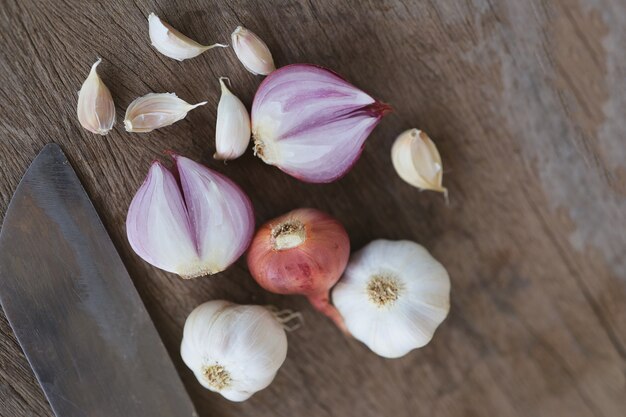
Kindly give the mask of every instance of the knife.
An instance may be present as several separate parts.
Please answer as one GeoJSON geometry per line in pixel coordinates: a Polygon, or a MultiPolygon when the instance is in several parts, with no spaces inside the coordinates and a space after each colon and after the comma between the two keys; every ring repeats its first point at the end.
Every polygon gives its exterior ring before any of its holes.
{"type": "Polygon", "coordinates": [[[23,350],[54,412],[57,417],[189,417],[197,415],[171,360],[116,250],[78,178],[58,145],[49,143],[37,156],[20,182],[7,210],[0,234],[0,302],[23,350]]]}

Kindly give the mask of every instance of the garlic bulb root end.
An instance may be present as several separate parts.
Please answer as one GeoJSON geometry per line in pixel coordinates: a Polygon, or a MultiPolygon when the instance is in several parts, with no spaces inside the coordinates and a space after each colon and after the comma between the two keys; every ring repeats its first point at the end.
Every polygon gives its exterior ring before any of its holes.
{"type": "Polygon", "coordinates": [[[209,385],[210,386],[218,391],[227,388],[231,385],[232,378],[229,372],[222,366],[218,364],[213,364],[215,365],[205,366],[202,370],[202,374],[209,385]]]}
{"type": "Polygon", "coordinates": [[[403,283],[391,274],[375,274],[369,281],[367,287],[367,291],[368,299],[379,308],[392,305],[398,298],[403,289],[403,283]]]}

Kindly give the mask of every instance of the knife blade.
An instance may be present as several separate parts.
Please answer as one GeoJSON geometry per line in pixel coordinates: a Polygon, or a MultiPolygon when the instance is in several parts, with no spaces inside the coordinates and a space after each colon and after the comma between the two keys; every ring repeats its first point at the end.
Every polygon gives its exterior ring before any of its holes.
{"type": "Polygon", "coordinates": [[[0,301],[10,324],[54,412],[57,417],[148,417],[197,416],[191,401],[161,340],[116,250],[78,178],[58,145],[49,143],[37,156],[20,182],[7,210],[0,234],[0,301]]]}

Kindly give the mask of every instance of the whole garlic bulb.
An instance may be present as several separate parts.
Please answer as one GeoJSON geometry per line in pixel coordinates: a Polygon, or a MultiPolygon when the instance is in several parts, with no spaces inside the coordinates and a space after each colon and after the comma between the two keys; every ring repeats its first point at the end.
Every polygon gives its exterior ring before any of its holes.
{"type": "Polygon", "coordinates": [[[342,278],[334,288],[332,294],[333,302],[343,317],[347,328],[354,337],[365,344],[378,355],[389,358],[401,357],[414,349],[426,345],[431,339],[436,329],[446,317],[449,310],[450,279],[446,270],[426,249],[414,242],[403,240],[399,241],[375,240],[352,256],[342,278]]]}
{"type": "Polygon", "coordinates": [[[269,310],[261,306],[249,305],[239,305],[223,300],[214,300],[202,304],[193,310],[186,320],[181,348],[181,355],[184,362],[194,373],[201,385],[208,389],[219,393],[231,401],[244,401],[256,392],[268,386],[272,381],[286,357],[287,349],[287,338],[282,325],[269,310]]]}

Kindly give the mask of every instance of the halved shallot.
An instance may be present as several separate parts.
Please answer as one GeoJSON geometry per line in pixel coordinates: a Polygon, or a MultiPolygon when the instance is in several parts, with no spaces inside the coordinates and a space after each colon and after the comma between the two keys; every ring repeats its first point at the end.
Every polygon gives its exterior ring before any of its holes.
{"type": "Polygon", "coordinates": [[[171,153],[175,165],[171,170],[158,161],[153,162],[146,179],[132,200],[126,220],[127,236],[133,250],[147,262],[161,269],[178,274],[183,278],[191,278],[221,272],[237,260],[249,246],[254,230],[253,208],[250,199],[235,183],[222,175],[190,159],[171,153]]]}
{"type": "Polygon", "coordinates": [[[375,99],[352,85],[330,70],[310,64],[292,64],[271,72],[258,89],[253,102],[251,117],[255,154],[268,164],[276,166],[290,175],[306,182],[325,183],[334,181],[346,174],[360,156],[366,139],[384,115],[391,110],[390,106],[375,99]]]}

